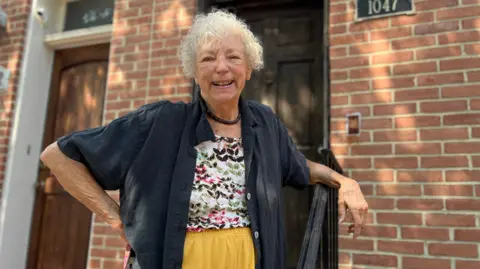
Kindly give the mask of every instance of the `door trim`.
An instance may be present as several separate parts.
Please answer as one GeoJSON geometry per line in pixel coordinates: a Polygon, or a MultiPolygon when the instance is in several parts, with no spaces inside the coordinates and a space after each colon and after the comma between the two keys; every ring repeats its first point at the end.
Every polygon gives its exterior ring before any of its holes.
{"type": "Polygon", "coordinates": [[[112,33],[113,25],[104,25],[106,26],[101,26],[58,33],[46,35],[45,42],[50,48],[55,49],[65,49],[79,47],[85,47],[85,46],[109,43],[112,37],[112,33]]]}
{"type": "MultiPolygon", "coordinates": [[[[5,177],[1,197],[0,220],[0,268],[26,268],[28,248],[24,247],[29,245],[35,196],[35,185],[38,177],[39,161],[39,156],[41,152],[50,90],[50,80],[53,68],[54,50],[45,43],[46,30],[36,18],[35,12],[43,1],[37,0],[32,0],[25,36],[24,55],[22,62],[15,103],[14,120],[12,124],[9,140],[5,177]]],[[[103,43],[111,42],[105,39],[103,43]]]]}

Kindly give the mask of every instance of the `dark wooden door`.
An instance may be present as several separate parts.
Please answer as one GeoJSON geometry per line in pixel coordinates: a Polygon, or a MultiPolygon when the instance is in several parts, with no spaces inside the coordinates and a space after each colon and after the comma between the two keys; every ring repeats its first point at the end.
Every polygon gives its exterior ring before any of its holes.
{"type": "MultiPolygon", "coordinates": [[[[102,119],[108,64],[109,47],[108,44],[61,51],[56,52],[52,80],[52,84],[47,121],[45,126],[44,147],[53,142],[59,137],[74,131],[102,125],[102,119]]],[[[41,164],[37,186],[37,193],[29,252],[28,269],[86,269],[92,216],[90,211],[65,191],[46,167],[41,164]]]]}
{"type": "MultiPolygon", "coordinates": [[[[298,148],[311,160],[319,159],[317,148],[323,144],[323,109],[326,103],[323,97],[323,91],[322,16],[322,11],[318,1],[270,1],[259,2],[251,1],[245,2],[237,0],[238,5],[228,8],[247,21],[254,33],[261,39],[264,49],[265,69],[259,72],[254,72],[251,79],[247,84],[243,95],[248,99],[257,100],[270,106],[279,116],[288,129],[298,148]]],[[[286,228],[288,249],[287,258],[288,268],[296,268],[308,219],[312,190],[298,191],[291,188],[285,188],[284,193],[286,228]]]]}

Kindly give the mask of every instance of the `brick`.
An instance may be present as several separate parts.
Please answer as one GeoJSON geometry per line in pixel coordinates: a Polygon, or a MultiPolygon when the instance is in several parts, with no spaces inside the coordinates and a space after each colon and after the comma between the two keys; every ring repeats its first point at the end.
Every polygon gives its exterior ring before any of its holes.
{"type": "Polygon", "coordinates": [[[410,171],[397,171],[397,181],[400,182],[442,182],[443,180],[443,176],[441,171],[424,171],[412,170],[410,171]]]}
{"type": "Polygon", "coordinates": [[[371,42],[364,44],[356,44],[352,46],[350,46],[349,51],[349,55],[353,55],[368,54],[379,52],[385,52],[390,50],[390,42],[386,41],[381,41],[379,42],[371,42]]]}
{"type": "Polygon", "coordinates": [[[480,170],[465,170],[463,171],[446,171],[446,181],[449,182],[473,182],[480,181],[480,170]]]}
{"type": "Polygon", "coordinates": [[[464,244],[442,243],[432,243],[428,245],[428,251],[430,255],[435,256],[461,257],[470,258],[478,258],[478,249],[477,245],[471,244],[464,244]]]}
{"type": "Polygon", "coordinates": [[[339,238],[339,248],[343,250],[347,250],[348,249],[353,250],[357,250],[372,251],[373,249],[373,241],[371,240],[356,239],[343,238],[339,238]]]}
{"type": "Polygon", "coordinates": [[[451,269],[450,264],[450,260],[448,259],[437,259],[425,258],[407,257],[403,257],[402,261],[403,267],[403,269],[424,269],[428,268],[443,269],[451,269]]]}
{"type": "Polygon", "coordinates": [[[331,35],[339,34],[343,34],[347,32],[347,28],[346,25],[333,25],[335,26],[331,26],[329,30],[331,35]]]}
{"type": "Polygon", "coordinates": [[[451,115],[445,115],[443,121],[444,125],[465,125],[480,124],[480,114],[462,113],[463,114],[458,113],[457,114],[451,115]]]}
{"type": "Polygon", "coordinates": [[[414,185],[394,184],[380,184],[382,185],[377,185],[376,192],[377,196],[417,196],[421,195],[421,186],[419,185],[414,185]]]}
{"type": "Polygon", "coordinates": [[[393,93],[387,92],[376,92],[372,93],[364,93],[351,95],[351,103],[354,104],[365,104],[384,103],[393,101],[392,94],[393,93]]]}
{"type": "Polygon", "coordinates": [[[468,167],[468,158],[465,156],[435,156],[429,157],[431,156],[424,156],[426,157],[421,157],[421,167],[424,168],[432,168],[463,167],[468,167]]]}
{"type": "Polygon", "coordinates": [[[439,44],[442,45],[446,45],[446,44],[450,45],[455,43],[459,43],[470,42],[480,41],[480,32],[476,31],[471,31],[467,32],[453,32],[449,33],[441,34],[438,36],[439,44]]]}
{"type": "Polygon", "coordinates": [[[384,169],[388,168],[397,169],[418,168],[418,162],[416,157],[378,157],[376,158],[375,159],[375,168],[380,169],[384,169]]]}
{"type": "Polygon", "coordinates": [[[452,84],[464,82],[464,74],[462,73],[441,73],[439,74],[419,75],[417,78],[417,84],[420,86],[441,85],[450,84],[452,84]]]}
{"type": "Polygon", "coordinates": [[[459,0],[438,0],[433,2],[427,1],[419,2],[415,4],[415,9],[418,11],[423,11],[436,9],[448,7],[458,6],[458,4],[459,0]]]}
{"type": "Polygon", "coordinates": [[[351,169],[360,168],[371,168],[372,166],[371,159],[369,158],[353,157],[350,157],[346,158],[338,158],[338,161],[341,166],[347,168],[351,169]]]}
{"type": "Polygon", "coordinates": [[[352,177],[357,181],[365,181],[384,182],[392,182],[393,180],[393,171],[391,170],[377,170],[373,171],[352,171],[352,177]]]}
{"type": "Polygon", "coordinates": [[[456,100],[454,101],[443,101],[425,102],[421,102],[420,105],[420,111],[424,113],[440,113],[449,112],[464,111],[468,109],[468,104],[466,100],[456,100]]]}
{"type": "Polygon", "coordinates": [[[434,21],[434,13],[432,12],[427,12],[423,13],[418,13],[417,15],[413,16],[406,16],[392,17],[391,20],[391,26],[393,27],[400,26],[404,26],[408,25],[425,23],[434,21]]]}
{"type": "Polygon", "coordinates": [[[474,6],[472,7],[462,7],[450,9],[442,10],[438,10],[436,16],[437,14],[436,19],[439,20],[448,20],[464,18],[469,17],[478,16],[480,13],[480,6],[474,6]]]}
{"type": "Polygon", "coordinates": [[[420,199],[401,199],[397,200],[397,208],[401,210],[439,210],[443,209],[443,200],[439,199],[427,199],[424,198],[420,199]]]}
{"type": "Polygon", "coordinates": [[[345,145],[332,145],[331,148],[335,155],[338,156],[345,155],[349,155],[349,147],[345,145]]]}
{"type": "Polygon", "coordinates": [[[448,199],[446,202],[446,206],[447,210],[457,211],[480,211],[480,200],[476,199],[448,199]]]}
{"type": "MultiPolygon", "coordinates": [[[[394,227],[385,226],[367,225],[362,230],[362,236],[369,237],[375,237],[392,238],[396,238],[397,236],[397,229],[394,227]]],[[[378,199],[381,200],[386,200],[384,199],[378,199]]]]}
{"type": "Polygon", "coordinates": [[[444,60],[440,61],[440,70],[458,70],[471,69],[480,67],[480,58],[476,58],[470,57],[472,58],[464,59],[460,59],[444,60]]]}
{"type": "Polygon", "coordinates": [[[471,29],[480,28],[480,21],[477,20],[479,19],[474,18],[472,19],[470,19],[462,20],[462,29],[471,29]]]}
{"type": "Polygon", "coordinates": [[[356,82],[342,82],[332,83],[331,90],[332,88],[332,93],[344,93],[351,92],[366,91],[370,90],[370,85],[369,81],[360,81],[356,82]]]}
{"type": "Polygon", "coordinates": [[[332,47],[344,45],[349,45],[366,42],[368,41],[368,33],[358,33],[354,34],[349,34],[337,36],[334,36],[330,38],[330,43],[332,47]]]}
{"type": "Polygon", "coordinates": [[[431,196],[472,196],[473,194],[473,187],[470,185],[424,185],[424,195],[431,196]]]}
{"type": "Polygon", "coordinates": [[[421,63],[416,63],[400,64],[396,65],[393,67],[393,71],[394,75],[407,75],[412,74],[427,73],[436,72],[437,70],[437,66],[436,62],[425,62],[421,63]]]}
{"type": "Polygon", "coordinates": [[[335,118],[340,117],[344,118],[346,114],[353,112],[359,112],[363,115],[370,115],[370,107],[364,106],[360,107],[356,106],[355,107],[351,106],[353,107],[332,108],[331,111],[331,117],[335,118]]]}
{"type": "Polygon", "coordinates": [[[122,268],[123,264],[123,262],[122,261],[118,261],[104,260],[103,263],[103,269],[115,269],[122,268]]]}
{"type": "Polygon", "coordinates": [[[391,75],[390,68],[387,66],[381,66],[377,67],[370,67],[354,69],[350,70],[350,75],[352,79],[364,78],[379,77],[389,76],[391,75]]]}
{"type": "Polygon", "coordinates": [[[341,69],[353,67],[365,66],[369,64],[369,58],[364,56],[359,57],[359,56],[355,57],[351,57],[339,59],[333,59],[330,61],[332,70],[339,69],[341,69]]]}
{"type": "Polygon", "coordinates": [[[452,57],[460,56],[462,52],[461,51],[461,47],[459,46],[450,46],[448,47],[438,47],[423,49],[419,49],[415,51],[416,60],[438,59],[452,57]]]}
{"type": "Polygon", "coordinates": [[[375,131],[374,134],[374,141],[377,142],[391,142],[396,141],[400,142],[407,141],[413,141],[417,140],[417,132],[414,130],[394,130],[392,131],[375,131]]]}
{"type": "Polygon", "coordinates": [[[438,99],[439,97],[439,90],[436,88],[424,88],[426,89],[405,90],[400,91],[400,90],[395,91],[394,98],[395,102],[405,101],[418,100],[427,99],[425,100],[438,99]]]}
{"type": "Polygon", "coordinates": [[[389,241],[385,241],[379,240],[378,243],[378,247],[377,247],[379,251],[386,252],[404,254],[417,255],[424,254],[424,243],[418,242],[411,242],[389,241]]]}
{"type": "Polygon", "coordinates": [[[432,226],[455,227],[471,227],[475,226],[475,216],[471,215],[446,214],[426,214],[426,222],[427,226],[432,226]]]}
{"type": "Polygon", "coordinates": [[[433,228],[410,227],[402,227],[401,230],[401,237],[404,239],[427,240],[431,240],[444,241],[449,240],[449,229],[433,228]]]}
{"type": "Polygon", "coordinates": [[[331,135],[331,142],[334,143],[353,143],[366,142],[370,142],[372,141],[371,134],[368,132],[361,132],[359,136],[348,136],[344,133],[335,133],[331,135]]]}
{"type": "Polygon", "coordinates": [[[387,144],[383,145],[352,145],[351,148],[352,155],[357,155],[355,156],[364,155],[389,155],[393,153],[392,146],[393,145],[387,144]]]}
{"type": "Polygon", "coordinates": [[[425,35],[438,33],[445,32],[455,31],[459,29],[459,22],[457,21],[450,21],[446,22],[440,22],[425,24],[417,25],[414,27],[414,31],[415,35],[425,35]]]}
{"type": "Polygon", "coordinates": [[[330,12],[331,14],[345,12],[347,11],[347,5],[344,3],[340,3],[338,4],[331,4],[330,7],[330,12]]]}
{"type": "MultiPolygon", "coordinates": [[[[379,54],[376,54],[372,56],[372,64],[386,64],[402,62],[413,60],[413,51],[400,51],[396,52],[379,54]]],[[[394,48],[397,49],[399,48],[394,48]]]]}
{"type": "Polygon", "coordinates": [[[339,264],[349,264],[351,261],[350,254],[346,252],[339,252],[339,264]]]}
{"type": "MultiPolygon", "coordinates": [[[[435,45],[436,41],[435,42],[435,37],[431,36],[423,36],[421,37],[412,37],[401,39],[397,39],[393,41],[392,42],[392,49],[395,50],[400,50],[425,47],[435,45]]],[[[412,59],[407,59],[410,60],[412,59]]]]}
{"type": "Polygon", "coordinates": [[[396,27],[396,28],[381,30],[375,31],[373,28],[371,32],[370,30],[371,40],[373,41],[380,40],[384,40],[398,38],[412,36],[412,28],[410,27],[396,27]]]}
{"type": "Polygon", "coordinates": [[[393,127],[393,120],[388,118],[377,118],[373,119],[366,119],[362,120],[362,129],[365,130],[385,129],[389,129],[393,127]]]}
{"type": "Polygon", "coordinates": [[[472,137],[476,138],[480,137],[480,127],[476,128],[472,128],[472,137]]]}
{"type": "Polygon", "coordinates": [[[373,20],[355,24],[350,24],[349,31],[352,32],[360,32],[374,30],[383,29],[388,27],[389,23],[388,19],[381,19],[377,20],[373,20]]]}
{"type": "Polygon", "coordinates": [[[333,47],[335,48],[330,48],[330,52],[329,50],[330,56],[332,58],[334,58],[347,56],[347,48],[345,47],[333,47]]]}
{"type": "Polygon", "coordinates": [[[373,115],[378,116],[406,114],[411,114],[415,113],[417,109],[415,104],[407,103],[409,104],[402,104],[382,105],[375,105],[373,108],[373,115]]]}
{"type": "Polygon", "coordinates": [[[468,72],[467,75],[468,82],[480,82],[480,71],[470,71],[472,72],[468,72]]]}
{"type": "Polygon", "coordinates": [[[472,156],[472,161],[473,167],[480,167],[480,156],[472,156]]]}
{"type": "Polygon", "coordinates": [[[444,149],[445,153],[449,154],[452,153],[480,153],[480,142],[450,142],[445,144],[444,149]]]}
{"type": "Polygon", "coordinates": [[[352,13],[350,12],[346,12],[344,13],[334,14],[330,15],[330,24],[333,25],[342,23],[351,22],[354,20],[354,17],[352,13]]]}
{"type": "Polygon", "coordinates": [[[349,103],[349,97],[347,96],[331,96],[331,104],[332,106],[345,105],[349,103]]]}
{"type": "Polygon", "coordinates": [[[455,241],[463,241],[480,242],[480,229],[456,229],[454,232],[454,237],[455,241]]]}
{"type": "Polygon", "coordinates": [[[421,214],[411,213],[383,213],[378,212],[377,215],[377,222],[381,224],[386,224],[407,225],[421,225],[422,223],[422,216],[421,214]]]}
{"type": "Polygon", "coordinates": [[[478,0],[461,0],[463,5],[469,5],[480,4],[480,1],[478,0]]]}
{"type": "Polygon", "coordinates": [[[374,79],[372,82],[372,88],[376,90],[381,89],[390,89],[405,88],[409,88],[414,86],[415,85],[414,81],[414,77],[405,77],[403,78],[398,78],[378,79],[374,79]]]}
{"type": "Polygon", "coordinates": [[[456,260],[455,262],[456,268],[460,269],[478,269],[480,265],[480,263],[478,260],[476,261],[457,260],[456,260]]]}
{"type": "Polygon", "coordinates": [[[114,247],[125,248],[126,246],[126,242],[122,239],[119,237],[117,238],[106,238],[105,240],[105,244],[110,247],[114,247]]]}
{"type": "Polygon", "coordinates": [[[110,258],[117,258],[117,251],[112,249],[105,249],[95,248],[91,248],[90,253],[90,255],[95,257],[110,258]]]}
{"type": "Polygon", "coordinates": [[[334,81],[344,80],[348,79],[348,72],[346,71],[332,71],[331,74],[331,80],[334,81]]]}
{"type": "Polygon", "coordinates": [[[479,55],[480,53],[480,44],[468,44],[470,45],[465,45],[465,53],[469,55],[479,55]]]}
{"type": "Polygon", "coordinates": [[[421,142],[423,143],[406,143],[396,144],[395,147],[395,154],[398,155],[422,155],[441,154],[441,144],[439,143],[425,143],[421,142]]]}
{"type": "Polygon", "coordinates": [[[388,255],[363,254],[353,254],[353,262],[354,264],[365,265],[375,266],[392,267],[397,267],[398,262],[396,256],[388,255]]]}
{"type": "Polygon", "coordinates": [[[395,128],[401,129],[402,128],[414,128],[427,127],[431,127],[440,126],[441,122],[440,116],[409,116],[405,117],[399,117],[395,118],[395,128]]]}
{"type": "Polygon", "coordinates": [[[394,205],[395,203],[393,199],[387,199],[377,198],[367,197],[366,200],[368,204],[369,210],[374,209],[372,210],[381,209],[385,210],[388,209],[394,209],[394,205]]]}
{"type": "Polygon", "coordinates": [[[470,109],[473,110],[480,110],[480,99],[470,99],[470,109]]]}
{"type": "Polygon", "coordinates": [[[420,132],[420,140],[424,141],[445,140],[453,140],[468,139],[468,129],[466,128],[451,128],[445,127],[440,129],[422,130],[420,132]]]}

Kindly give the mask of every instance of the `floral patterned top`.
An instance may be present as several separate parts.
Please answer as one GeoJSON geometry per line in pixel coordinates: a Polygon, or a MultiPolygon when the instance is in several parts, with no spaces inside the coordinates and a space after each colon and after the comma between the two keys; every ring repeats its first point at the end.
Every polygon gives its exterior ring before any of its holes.
{"type": "Polygon", "coordinates": [[[229,138],[217,136],[213,141],[206,141],[198,145],[195,149],[198,151],[194,182],[190,202],[190,207],[187,227],[187,231],[202,231],[208,229],[216,229],[246,227],[250,225],[250,221],[248,217],[245,196],[245,171],[242,142],[240,138],[229,138]]]}

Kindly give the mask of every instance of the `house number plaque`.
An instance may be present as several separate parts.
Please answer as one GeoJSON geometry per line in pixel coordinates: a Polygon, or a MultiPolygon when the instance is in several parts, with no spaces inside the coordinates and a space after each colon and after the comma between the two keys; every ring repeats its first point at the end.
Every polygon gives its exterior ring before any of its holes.
{"type": "Polygon", "coordinates": [[[360,21],[377,18],[405,14],[409,14],[414,12],[413,0],[356,0],[356,19],[360,21]]]}

